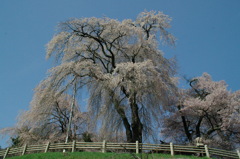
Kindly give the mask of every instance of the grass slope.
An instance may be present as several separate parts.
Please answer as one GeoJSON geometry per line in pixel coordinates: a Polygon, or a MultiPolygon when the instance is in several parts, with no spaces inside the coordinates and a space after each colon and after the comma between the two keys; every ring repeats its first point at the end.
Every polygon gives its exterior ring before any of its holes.
{"type": "MultiPolygon", "coordinates": [[[[8,159],[132,159],[136,158],[136,155],[135,154],[123,153],[109,153],[91,152],[80,152],[68,153],[54,152],[50,152],[48,153],[44,153],[30,154],[22,156],[11,157],[8,159]]],[[[169,158],[194,159],[199,159],[198,157],[194,156],[189,156],[177,155],[173,157],[167,154],[139,154],[138,157],[144,159],[162,159],[169,158]]],[[[202,157],[200,158],[202,159],[206,159],[208,158],[202,157]]]]}

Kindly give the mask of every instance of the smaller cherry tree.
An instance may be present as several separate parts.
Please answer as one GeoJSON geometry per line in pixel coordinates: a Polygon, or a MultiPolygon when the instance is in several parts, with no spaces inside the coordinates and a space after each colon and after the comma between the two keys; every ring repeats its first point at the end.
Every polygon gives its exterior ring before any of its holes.
{"type": "MultiPolygon", "coordinates": [[[[20,114],[17,124],[14,128],[8,128],[2,129],[0,133],[2,134],[6,133],[14,138],[18,138],[20,142],[19,145],[25,144],[44,143],[47,141],[54,142],[66,141],[65,140],[67,132],[67,128],[69,123],[71,107],[70,106],[73,99],[68,95],[64,94],[60,94],[52,91],[38,90],[34,97],[30,105],[30,109],[20,114]]],[[[75,101],[75,106],[73,110],[73,117],[69,134],[69,138],[73,140],[80,139],[82,134],[87,130],[88,120],[88,114],[85,112],[80,112],[79,106],[75,101]]],[[[41,89],[39,86],[37,89],[41,89]]]]}
{"type": "Polygon", "coordinates": [[[240,91],[232,92],[227,90],[227,84],[223,81],[212,81],[211,76],[205,72],[201,77],[198,77],[190,81],[191,88],[187,90],[180,90],[179,96],[176,100],[177,106],[174,106],[172,111],[170,117],[166,118],[164,123],[165,127],[163,134],[168,134],[171,130],[180,132],[178,137],[183,136],[181,142],[193,142],[195,138],[199,137],[203,138],[205,144],[211,145],[217,147],[222,147],[226,148],[226,146],[230,149],[234,147],[240,140],[240,119],[239,114],[240,106],[240,91]]]}

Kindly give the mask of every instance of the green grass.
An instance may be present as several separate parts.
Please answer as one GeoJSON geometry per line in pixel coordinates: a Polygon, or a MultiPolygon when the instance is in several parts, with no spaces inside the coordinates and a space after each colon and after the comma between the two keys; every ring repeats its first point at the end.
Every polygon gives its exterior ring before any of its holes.
{"type": "MultiPolygon", "coordinates": [[[[9,157],[9,159],[135,159],[133,158],[137,156],[135,154],[125,153],[109,153],[91,152],[78,152],[70,153],[52,152],[47,152],[49,153],[44,153],[28,154],[23,156],[9,157]]],[[[139,154],[138,157],[144,159],[162,159],[169,158],[194,159],[198,159],[198,157],[194,156],[190,156],[176,155],[173,157],[171,155],[167,154],[139,154]]],[[[202,159],[208,159],[205,157],[199,159],[202,159]]]]}

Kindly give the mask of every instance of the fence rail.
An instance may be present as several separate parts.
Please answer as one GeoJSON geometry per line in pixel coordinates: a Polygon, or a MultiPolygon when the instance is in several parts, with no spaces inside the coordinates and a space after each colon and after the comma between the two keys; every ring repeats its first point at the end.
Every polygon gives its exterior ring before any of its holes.
{"type": "Polygon", "coordinates": [[[225,157],[235,159],[240,159],[240,154],[238,150],[236,152],[212,148],[208,148],[207,145],[199,146],[173,145],[175,144],[169,143],[171,144],[155,144],[137,143],[139,142],[133,143],[109,143],[105,141],[101,142],[80,142],[72,141],[74,142],[64,143],[49,143],[37,145],[25,145],[21,147],[9,148],[2,150],[0,150],[0,158],[6,159],[5,158],[7,157],[25,155],[25,154],[34,153],[56,151],[62,151],[64,150],[70,152],[89,150],[95,150],[100,151],[104,153],[108,151],[118,150],[121,151],[134,151],[137,153],[141,152],[162,153],[169,153],[173,156],[176,154],[202,154],[202,156],[207,156],[208,158],[213,157],[225,157]]]}

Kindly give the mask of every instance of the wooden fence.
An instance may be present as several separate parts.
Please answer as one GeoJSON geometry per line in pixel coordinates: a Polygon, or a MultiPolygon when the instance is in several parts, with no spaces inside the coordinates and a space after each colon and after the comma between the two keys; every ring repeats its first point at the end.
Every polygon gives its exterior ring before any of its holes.
{"type": "Polygon", "coordinates": [[[209,148],[207,145],[199,146],[174,145],[173,143],[167,144],[152,144],[138,143],[138,141],[135,143],[109,143],[104,141],[102,142],[78,142],[74,141],[67,143],[49,143],[38,145],[25,145],[21,147],[11,148],[0,150],[0,158],[4,159],[7,157],[23,155],[31,153],[47,152],[58,151],[62,151],[71,152],[88,150],[101,151],[102,153],[115,151],[124,152],[128,151],[135,152],[137,155],[139,152],[158,153],[168,153],[173,156],[176,154],[186,154],[184,155],[202,154],[202,156],[207,156],[208,158],[213,157],[213,158],[218,157],[227,158],[240,159],[240,154],[238,150],[236,152],[217,149],[213,148],[209,148]]]}

